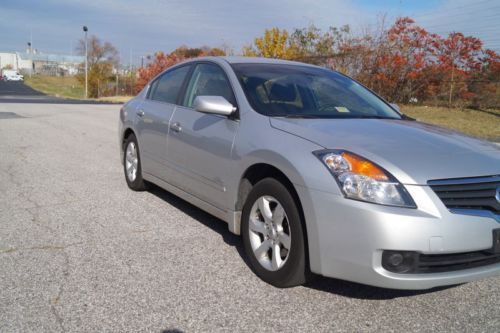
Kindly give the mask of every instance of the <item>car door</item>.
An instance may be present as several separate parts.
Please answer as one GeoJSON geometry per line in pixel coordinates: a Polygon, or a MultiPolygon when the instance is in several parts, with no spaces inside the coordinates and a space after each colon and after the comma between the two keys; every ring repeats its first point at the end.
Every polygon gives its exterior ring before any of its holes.
{"type": "Polygon", "coordinates": [[[168,169],[166,167],[166,153],[169,127],[171,118],[175,109],[179,94],[190,69],[189,65],[177,67],[164,73],[152,82],[146,98],[137,108],[136,127],[138,136],[143,172],[148,173],[167,181],[169,177],[168,169]]]}
{"type": "Polygon", "coordinates": [[[222,96],[235,106],[237,105],[231,85],[223,69],[214,63],[197,63],[193,70],[181,105],[177,107],[171,121],[172,126],[169,135],[167,158],[171,164],[176,166],[175,184],[199,198],[219,208],[224,209],[228,208],[228,201],[226,187],[226,179],[227,169],[231,164],[231,154],[235,135],[238,129],[239,123],[237,118],[199,112],[193,109],[194,98],[201,95],[210,96],[222,96]]]}

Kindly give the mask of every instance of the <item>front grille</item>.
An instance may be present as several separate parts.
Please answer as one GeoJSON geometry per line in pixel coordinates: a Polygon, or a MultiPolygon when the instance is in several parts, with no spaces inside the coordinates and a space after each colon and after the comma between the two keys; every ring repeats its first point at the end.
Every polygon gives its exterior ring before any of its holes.
{"type": "Polygon", "coordinates": [[[500,213],[500,201],[498,192],[500,187],[500,175],[494,176],[456,179],[438,180],[428,181],[429,185],[448,209],[464,209],[483,210],[490,211],[496,214],[500,213]]]}

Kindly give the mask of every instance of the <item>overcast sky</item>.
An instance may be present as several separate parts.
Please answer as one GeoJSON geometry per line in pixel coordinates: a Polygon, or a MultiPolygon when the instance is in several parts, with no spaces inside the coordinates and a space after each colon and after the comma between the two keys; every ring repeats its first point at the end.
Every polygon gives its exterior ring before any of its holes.
{"type": "Polygon", "coordinates": [[[134,63],[138,63],[141,56],[161,50],[168,52],[181,45],[195,47],[205,45],[213,46],[228,45],[238,53],[243,45],[251,43],[256,36],[261,35],[265,28],[276,27],[291,29],[306,26],[312,23],[321,28],[350,24],[355,30],[374,24],[380,15],[385,14],[390,22],[397,16],[410,16],[431,32],[446,34],[451,31],[458,31],[481,38],[487,47],[500,51],[500,1],[494,0],[291,0],[120,0],[0,0],[0,52],[25,50],[31,34],[34,48],[47,53],[71,53],[77,42],[83,35],[82,26],[87,25],[90,32],[114,44],[119,50],[122,63],[128,63],[131,55],[134,63]]]}

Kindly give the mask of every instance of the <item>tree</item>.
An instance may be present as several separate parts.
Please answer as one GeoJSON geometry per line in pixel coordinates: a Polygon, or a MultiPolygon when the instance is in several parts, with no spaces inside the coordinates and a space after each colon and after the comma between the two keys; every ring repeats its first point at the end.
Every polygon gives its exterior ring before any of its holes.
{"type": "Polygon", "coordinates": [[[324,33],[318,28],[312,24],[307,27],[308,28],[295,29],[290,38],[290,43],[295,47],[295,57],[300,59],[301,58],[319,57],[331,55],[333,52],[333,41],[329,38],[328,33],[324,33]]]}
{"type": "Polygon", "coordinates": [[[298,60],[338,70],[358,80],[390,101],[406,103],[412,101],[423,101],[432,99],[437,103],[447,102],[450,106],[455,97],[470,106],[471,102],[478,105],[499,105],[498,81],[500,77],[498,55],[490,50],[484,50],[479,39],[454,32],[445,38],[429,32],[416,24],[414,20],[408,17],[397,18],[391,26],[387,27],[382,16],[375,28],[367,28],[361,34],[353,35],[348,25],[340,28],[331,27],[325,32],[313,25],[303,28],[295,29],[292,33],[276,28],[268,29],[250,45],[243,48],[243,55],[298,60]]]}
{"type": "Polygon", "coordinates": [[[488,49],[483,51],[483,55],[481,58],[481,69],[472,73],[471,76],[471,80],[469,87],[470,92],[474,94],[472,98],[472,106],[476,108],[498,108],[500,105],[500,87],[499,83],[500,77],[500,55],[492,50],[488,49]]]}
{"type": "Polygon", "coordinates": [[[135,90],[138,92],[153,78],[160,73],[166,69],[176,64],[181,60],[176,53],[166,54],[160,51],[155,54],[154,60],[145,67],[138,70],[135,90]]]}
{"type": "Polygon", "coordinates": [[[160,51],[155,54],[155,59],[145,67],[138,70],[135,89],[137,93],[152,79],[157,75],[166,69],[186,59],[205,56],[221,56],[225,55],[224,50],[217,48],[213,48],[206,46],[199,48],[190,48],[186,46],[180,46],[169,54],[160,51]]]}
{"type": "MultiPolygon", "coordinates": [[[[94,65],[101,62],[109,62],[115,64],[119,63],[118,51],[111,43],[107,42],[102,42],[97,36],[93,35],[88,38],[87,46],[88,44],[87,57],[89,68],[90,68],[94,65]]],[[[83,56],[85,55],[85,39],[80,39],[76,48],[77,53],[83,56]]]]}
{"type": "Polygon", "coordinates": [[[470,72],[479,70],[481,66],[480,56],[482,47],[482,42],[477,38],[470,36],[464,36],[462,33],[454,32],[449,34],[446,39],[442,40],[438,48],[439,52],[439,60],[441,69],[450,73],[449,82],[448,104],[451,108],[454,86],[455,88],[455,76],[459,76],[462,80],[466,79],[470,72]]]}
{"type": "MultiPolygon", "coordinates": [[[[391,26],[386,26],[382,16],[375,28],[365,28],[360,35],[352,33],[349,26],[331,27],[325,31],[313,25],[289,31],[277,28],[267,29],[249,45],[245,46],[242,50],[243,55],[304,61],[336,70],[351,76],[390,101],[406,103],[420,101],[451,105],[454,100],[468,106],[485,107],[499,107],[500,58],[496,52],[484,49],[479,39],[459,33],[453,33],[444,38],[428,31],[417,25],[415,21],[408,17],[397,18],[391,26]]],[[[139,78],[136,89],[140,90],[153,77],[166,68],[187,58],[209,55],[224,55],[224,49],[206,47],[192,48],[181,46],[169,54],[158,53],[153,62],[139,72],[139,78]]]]}
{"type": "Polygon", "coordinates": [[[271,29],[266,29],[263,36],[255,38],[254,45],[244,47],[243,52],[245,56],[257,56],[269,58],[289,59],[293,59],[296,55],[295,49],[290,42],[289,33],[286,29],[281,30],[278,28],[273,28],[271,29]]]}
{"type": "Polygon", "coordinates": [[[330,67],[334,64],[327,60],[341,56],[342,49],[350,39],[350,28],[347,24],[339,28],[335,27],[330,27],[325,33],[311,23],[307,28],[295,29],[290,38],[290,43],[291,47],[294,52],[295,59],[317,64],[323,66],[330,67]]]}
{"type": "MultiPolygon", "coordinates": [[[[108,42],[102,42],[97,36],[93,35],[88,39],[87,59],[88,63],[88,81],[89,97],[96,98],[100,96],[100,92],[112,78],[114,67],[119,63],[118,52],[112,44],[108,42]]],[[[80,39],[76,49],[79,54],[85,56],[85,40],[80,39]]],[[[85,83],[85,75],[79,75],[78,78],[80,82],[85,83]]]]}
{"type": "Polygon", "coordinates": [[[185,59],[206,56],[224,56],[226,52],[219,48],[213,48],[205,46],[198,48],[190,48],[186,46],[181,46],[170,53],[175,55],[181,59],[185,59]]]}
{"type": "Polygon", "coordinates": [[[378,47],[379,51],[373,70],[377,72],[375,76],[377,80],[373,88],[382,93],[386,96],[390,96],[393,101],[400,102],[407,102],[413,98],[423,99],[422,89],[427,85],[426,69],[434,62],[432,55],[434,54],[433,41],[440,36],[429,33],[424,29],[416,25],[414,20],[408,17],[397,18],[393,25],[385,33],[386,37],[378,47]]]}
{"type": "Polygon", "coordinates": [[[88,74],[88,79],[89,97],[97,98],[102,96],[102,92],[106,89],[108,83],[114,79],[112,74],[113,70],[113,64],[109,62],[98,62],[91,67],[88,74]]]}

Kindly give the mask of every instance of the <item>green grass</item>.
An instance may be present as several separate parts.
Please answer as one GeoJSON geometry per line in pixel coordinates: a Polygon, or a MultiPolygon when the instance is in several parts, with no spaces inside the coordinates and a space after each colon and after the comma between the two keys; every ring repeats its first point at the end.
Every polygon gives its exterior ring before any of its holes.
{"type": "Polygon", "coordinates": [[[59,77],[45,76],[33,76],[32,78],[25,77],[25,83],[34,89],[42,92],[46,94],[64,98],[69,98],[80,99],[84,97],[84,88],[82,84],[78,81],[76,77],[72,76],[59,77]]]}
{"type": "MultiPolygon", "coordinates": [[[[61,77],[45,76],[33,76],[32,78],[26,77],[25,79],[25,83],[34,89],[49,95],[63,98],[78,99],[84,99],[84,86],[80,83],[76,77],[72,76],[61,77]]],[[[131,99],[131,96],[110,96],[106,97],[102,97],[98,99],[92,98],[92,100],[106,101],[114,103],[124,103],[131,99]]]]}
{"type": "Polygon", "coordinates": [[[483,111],[468,109],[460,109],[437,107],[415,106],[402,106],[402,112],[420,121],[437,125],[443,127],[454,129],[472,136],[478,137],[492,141],[500,142],[500,110],[491,110],[483,111]]]}
{"type": "Polygon", "coordinates": [[[125,103],[129,101],[134,96],[108,96],[106,97],[101,97],[97,100],[101,101],[105,101],[115,103],[125,103]]]}

